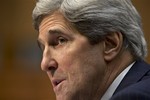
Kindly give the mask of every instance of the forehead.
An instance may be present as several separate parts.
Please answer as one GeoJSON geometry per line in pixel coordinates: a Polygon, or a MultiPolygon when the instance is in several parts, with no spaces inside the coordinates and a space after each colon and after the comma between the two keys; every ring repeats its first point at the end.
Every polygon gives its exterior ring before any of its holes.
{"type": "Polygon", "coordinates": [[[57,12],[52,13],[54,14],[48,15],[45,17],[44,18],[41,23],[39,27],[39,32],[43,32],[44,30],[56,28],[57,26],[57,28],[61,28],[65,30],[68,29],[72,30],[73,29],[74,30],[71,24],[60,12],[56,11],[57,12]]]}

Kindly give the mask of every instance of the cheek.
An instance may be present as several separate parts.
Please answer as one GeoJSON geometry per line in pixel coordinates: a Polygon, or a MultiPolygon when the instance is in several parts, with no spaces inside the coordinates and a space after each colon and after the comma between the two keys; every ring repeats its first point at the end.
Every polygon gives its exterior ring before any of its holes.
{"type": "Polygon", "coordinates": [[[95,83],[99,83],[102,79],[104,75],[106,67],[104,66],[106,66],[104,61],[102,55],[97,53],[98,52],[90,51],[89,52],[85,52],[83,53],[78,57],[77,58],[75,64],[76,64],[75,68],[76,66],[76,70],[79,76],[77,77],[80,77],[80,81],[83,82],[83,81],[87,82],[85,83],[86,85],[88,81],[90,85],[91,82],[97,81],[97,78],[99,82],[95,82],[95,83]]]}
{"type": "Polygon", "coordinates": [[[61,68],[63,71],[64,72],[68,74],[69,75],[69,79],[75,79],[82,80],[89,77],[94,77],[94,75],[103,73],[104,69],[104,63],[100,56],[95,54],[95,53],[90,52],[74,53],[66,52],[63,57],[62,55],[61,58],[60,63],[62,67],[61,68]]]}
{"type": "Polygon", "coordinates": [[[59,55],[57,61],[59,65],[59,70],[60,70],[64,71],[62,72],[66,74],[72,73],[72,71],[74,71],[73,67],[74,69],[73,65],[74,67],[74,61],[75,59],[73,54],[67,51],[63,52],[62,53],[61,51],[60,56],[59,55]]]}
{"type": "Polygon", "coordinates": [[[103,75],[105,69],[104,60],[102,54],[98,48],[94,48],[88,47],[82,48],[82,46],[78,46],[74,45],[75,46],[72,46],[76,48],[68,48],[63,50],[59,53],[58,60],[59,66],[62,71],[66,74],[68,75],[69,80],[76,80],[80,81],[84,80],[88,80],[89,77],[97,77],[98,75],[101,76],[103,75]]]}
{"type": "Polygon", "coordinates": [[[59,69],[57,70],[60,70],[69,77],[68,78],[68,79],[70,82],[74,80],[79,80],[80,76],[81,78],[82,65],[84,65],[82,61],[82,58],[78,52],[72,50],[62,51],[60,54],[60,55],[57,60],[59,65],[59,69]]]}

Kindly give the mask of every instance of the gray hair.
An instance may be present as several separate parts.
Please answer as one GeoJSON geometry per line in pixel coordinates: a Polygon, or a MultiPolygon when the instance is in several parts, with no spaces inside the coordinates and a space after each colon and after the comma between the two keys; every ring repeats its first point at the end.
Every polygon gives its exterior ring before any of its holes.
{"type": "Polygon", "coordinates": [[[36,4],[36,6],[33,11],[33,18],[35,29],[39,30],[38,29],[40,24],[44,16],[51,14],[55,11],[58,10],[63,14],[65,18],[73,24],[76,29],[89,39],[90,43],[95,44],[99,42],[102,38],[103,37],[113,32],[121,32],[124,38],[124,46],[128,48],[134,56],[138,59],[143,59],[147,54],[147,48],[145,39],[143,34],[140,15],[138,13],[135,8],[132,4],[130,0],[39,0],[36,4]]]}

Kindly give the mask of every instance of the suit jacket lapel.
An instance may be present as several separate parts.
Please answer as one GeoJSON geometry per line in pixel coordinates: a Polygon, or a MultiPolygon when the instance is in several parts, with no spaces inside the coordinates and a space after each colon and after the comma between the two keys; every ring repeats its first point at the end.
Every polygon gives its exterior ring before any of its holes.
{"type": "Polygon", "coordinates": [[[129,71],[124,78],[120,84],[117,88],[115,92],[114,93],[114,94],[127,87],[131,85],[136,83],[137,82],[143,79],[144,79],[144,75],[150,70],[150,66],[143,61],[136,61],[136,62],[129,71]]]}

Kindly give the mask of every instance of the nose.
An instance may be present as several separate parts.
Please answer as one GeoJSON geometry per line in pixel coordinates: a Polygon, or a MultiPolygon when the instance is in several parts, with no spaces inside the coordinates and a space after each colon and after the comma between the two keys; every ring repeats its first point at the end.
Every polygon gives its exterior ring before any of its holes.
{"type": "Polygon", "coordinates": [[[52,75],[54,72],[55,72],[58,66],[58,64],[54,58],[53,59],[49,53],[45,53],[47,54],[43,54],[43,57],[41,63],[41,68],[42,70],[47,72],[50,71],[52,75]]]}

